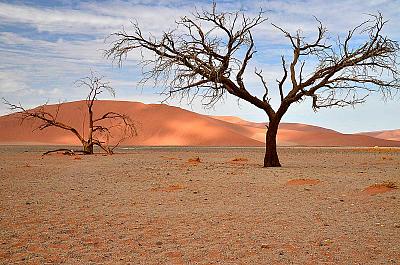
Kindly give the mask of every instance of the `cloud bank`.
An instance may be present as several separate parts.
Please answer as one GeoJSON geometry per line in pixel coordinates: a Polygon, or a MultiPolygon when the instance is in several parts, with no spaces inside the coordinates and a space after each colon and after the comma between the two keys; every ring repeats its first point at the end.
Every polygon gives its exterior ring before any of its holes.
{"type": "MultiPolygon", "coordinates": [[[[149,87],[138,89],[136,85],[141,77],[141,69],[135,65],[140,58],[140,54],[133,54],[121,70],[103,57],[103,50],[109,46],[105,38],[111,33],[119,30],[123,27],[129,30],[131,21],[137,21],[144,31],[156,36],[174,26],[175,20],[194,11],[195,5],[190,1],[128,1],[110,0],[78,2],[68,5],[56,1],[52,7],[38,1],[23,3],[0,3],[0,95],[14,101],[19,101],[29,106],[34,106],[46,101],[75,100],[82,98],[86,93],[74,87],[74,81],[84,76],[92,69],[104,74],[113,84],[117,91],[117,98],[156,103],[164,99],[155,93],[161,89],[149,87]]],[[[218,1],[218,9],[229,11],[242,10],[249,15],[255,14],[262,8],[269,20],[254,31],[258,53],[253,63],[253,67],[262,68],[268,82],[272,82],[282,74],[278,61],[281,54],[290,54],[286,40],[269,22],[275,23],[292,32],[301,29],[307,37],[315,34],[316,24],[313,16],[317,16],[327,27],[332,35],[346,34],[348,29],[365,20],[367,14],[381,12],[389,21],[385,32],[393,39],[400,39],[399,18],[400,6],[396,0],[359,0],[321,1],[315,0],[293,1],[247,1],[218,1]]],[[[379,104],[380,99],[378,95],[360,110],[329,110],[314,114],[307,102],[297,107],[287,115],[286,120],[321,125],[343,131],[361,131],[376,129],[399,127],[391,117],[381,120],[378,125],[371,125],[365,117],[369,116],[379,104]],[[343,113],[354,119],[361,120],[360,124],[353,124],[342,123],[343,113]]],[[[259,121],[265,120],[265,115],[254,107],[242,102],[239,108],[235,98],[228,97],[224,104],[217,105],[216,109],[205,113],[220,115],[238,115],[244,118],[259,121]]],[[[245,74],[252,91],[262,93],[262,87],[252,72],[245,74]]],[[[204,113],[199,102],[195,102],[194,106],[180,106],[204,113]]],[[[196,8],[210,8],[211,3],[207,1],[196,2],[196,8]]],[[[4,114],[8,111],[1,105],[0,113],[4,114]]],[[[389,109],[395,103],[387,103],[389,109]]],[[[171,101],[176,105],[178,101],[171,101]]]]}

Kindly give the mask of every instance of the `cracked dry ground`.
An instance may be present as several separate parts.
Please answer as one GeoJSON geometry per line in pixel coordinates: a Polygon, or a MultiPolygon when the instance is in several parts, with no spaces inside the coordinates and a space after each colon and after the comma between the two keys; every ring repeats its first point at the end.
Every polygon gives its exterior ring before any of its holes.
{"type": "Polygon", "coordinates": [[[0,150],[0,264],[400,264],[400,192],[395,186],[400,184],[400,152],[396,149],[359,149],[283,148],[279,150],[284,168],[262,169],[263,148],[144,148],[110,156],[74,156],[52,155],[41,157],[41,153],[49,147],[22,147],[2,146],[0,150]]]}

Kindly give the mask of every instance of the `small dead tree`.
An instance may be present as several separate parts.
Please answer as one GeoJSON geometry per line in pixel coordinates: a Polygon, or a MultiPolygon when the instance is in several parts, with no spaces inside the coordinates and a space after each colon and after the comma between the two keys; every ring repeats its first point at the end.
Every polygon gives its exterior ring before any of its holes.
{"type": "Polygon", "coordinates": [[[78,138],[82,145],[83,149],[76,151],[64,149],[59,149],[46,152],[45,154],[58,151],[65,151],[68,153],[80,152],[86,154],[94,154],[94,146],[98,146],[108,154],[113,154],[115,148],[121,144],[125,140],[137,134],[134,123],[128,115],[112,112],[108,112],[98,117],[94,117],[93,108],[99,95],[106,91],[115,96],[115,91],[107,82],[103,82],[102,78],[91,72],[90,76],[80,79],[75,82],[76,86],[86,88],[90,91],[85,101],[88,118],[87,122],[88,134],[85,138],[85,129],[79,130],[59,120],[59,115],[62,103],[58,104],[55,112],[49,112],[47,103],[34,109],[27,110],[21,105],[13,104],[3,98],[4,103],[13,111],[18,111],[21,119],[21,123],[27,120],[39,120],[40,124],[33,130],[43,130],[47,128],[54,127],[69,131],[78,138]],[[119,132],[119,136],[111,146],[110,141],[113,137],[112,130],[119,132]]]}
{"type": "Polygon", "coordinates": [[[165,85],[164,93],[169,97],[177,94],[183,97],[201,96],[205,105],[212,105],[228,93],[246,101],[265,111],[269,121],[266,134],[266,151],[264,161],[264,167],[281,167],[277,152],[276,138],[280,121],[291,105],[308,97],[312,98],[312,106],[314,110],[325,107],[340,106],[353,106],[363,102],[371,92],[380,91],[385,97],[390,96],[391,91],[399,89],[399,74],[397,58],[399,50],[398,43],[383,35],[382,30],[386,23],[381,14],[373,15],[367,20],[349,31],[345,39],[335,38],[335,42],[327,36],[327,30],[317,18],[317,33],[315,39],[309,43],[299,30],[293,34],[273,24],[289,41],[292,51],[290,61],[282,55],[281,60],[284,75],[277,81],[276,88],[279,93],[279,105],[276,109],[271,104],[270,89],[261,71],[255,70],[255,76],[260,79],[260,86],[263,92],[259,97],[253,95],[245,84],[243,77],[256,50],[252,32],[254,28],[266,21],[263,17],[263,11],[254,17],[248,17],[240,12],[217,12],[215,2],[211,11],[196,11],[189,17],[182,17],[177,23],[177,29],[163,33],[159,39],[151,35],[145,36],[137,23],[132,23],[133,31],[129,33],[124,30],[111,34],[112,44],[105,54],[121,65],[127,54],[136,50],[153,54],[153,58],[142,57],[144,82],[152,79],[165,85]]]}

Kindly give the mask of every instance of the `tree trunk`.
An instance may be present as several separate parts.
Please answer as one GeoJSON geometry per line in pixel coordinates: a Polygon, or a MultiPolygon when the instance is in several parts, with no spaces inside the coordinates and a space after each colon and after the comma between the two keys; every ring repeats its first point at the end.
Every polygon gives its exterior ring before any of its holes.
{"type": "Polygon", "coordinates": [[[94,152],[94,150],[93,143],[87,142],[89,143],[83,143],[83,152],[86,154],[93,154],[94,152]]]}
{"type": "Polygon", "coordinates": [[[277,152],[277,148],[276,139],[278,130],[279,122],[280,118],[276,120],[274,119],[270,121],[266,135],[266,151],[264,159],[264,167],[281,167],[278,156],[277,152]]]}
{"type": "Polygon", "coordinates": [[[88,143],[88,148],[89,154],[93,154],[94,153],[93,132],[93,125],[94,127],[93,118],[93,114],[92,107],[93,101],[92,101],[88,108],[89,116],[89,126],[88,143]]]}

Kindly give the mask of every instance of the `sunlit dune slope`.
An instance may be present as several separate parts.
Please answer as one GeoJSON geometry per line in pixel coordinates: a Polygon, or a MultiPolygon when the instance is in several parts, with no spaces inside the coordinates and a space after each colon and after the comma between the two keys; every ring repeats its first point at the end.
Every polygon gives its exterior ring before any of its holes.
{"type": "MultiPolygon", "coordinates": [[[[155,146],[162,145],[191,146],[261,146],[264,144],[245,136],[249,134],[250,129],[229,123],[217,120],[207,116],[188,111],[175,107],[159,104],[145,104],[136,102],[116,101],[97,101],[94,108],[95,118],[106,112],[111,111],[127,114],[134,120],[137,126],[138,136],[130,139],[124,142],[125,145],[144,145],[155,146]]],[[[37,130],[31,132],[39,123],[29,120],[21,124],[17,114],[0,117],[0,143],[7,144],[5,143],[16,144],[20,143],[27,144],[80,144],[72,133],[58,128],[49,128],[42,131],[37,130]]],[[[58,119],[63,122],[72,126],[82,131],[85,115],[85,106],[83,101],[64,103],[59,112],[58,119]]],[[[50,105],[46,107],[48,111],[55,113],[56,109],[56,105],[50,105]]],[[[119,135],[115,135],[116,140],[119,135]]]]}

